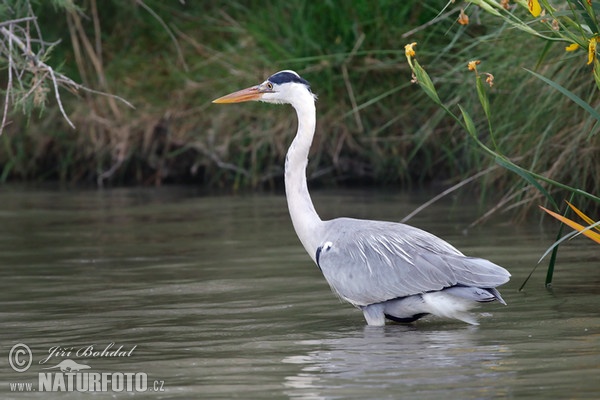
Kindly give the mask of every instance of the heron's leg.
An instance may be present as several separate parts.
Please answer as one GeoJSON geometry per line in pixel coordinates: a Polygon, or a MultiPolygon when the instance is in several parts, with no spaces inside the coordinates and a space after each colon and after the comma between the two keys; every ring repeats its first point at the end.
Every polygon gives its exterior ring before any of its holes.
{"type": "Polygon", "coordinates": [[[365,318],[368,325],[373,326],[384,326],[385,324],[384,305],[380,303],[375,303],[377,304],[373,304],[366,306],[362,306],[361,308],[363,312],[365,318]]]}

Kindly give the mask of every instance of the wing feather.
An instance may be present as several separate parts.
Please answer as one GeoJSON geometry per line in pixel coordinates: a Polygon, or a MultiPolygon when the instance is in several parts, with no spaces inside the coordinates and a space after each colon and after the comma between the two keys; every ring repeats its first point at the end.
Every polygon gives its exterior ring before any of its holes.
{"type": "Polygon", "coordinates": [[[456,285],[483,287],[495,287],[507,282],[510,275],[505,269],[487,260],[465,256],[447,242],[423,230],[399,223],[338,218],[327,222],[323,243],[327,243],[326,249],[319,250],[319,265],[329,284],[339,296],[355,305],[367,305],[401,297],[439,290],[456,285]]]}

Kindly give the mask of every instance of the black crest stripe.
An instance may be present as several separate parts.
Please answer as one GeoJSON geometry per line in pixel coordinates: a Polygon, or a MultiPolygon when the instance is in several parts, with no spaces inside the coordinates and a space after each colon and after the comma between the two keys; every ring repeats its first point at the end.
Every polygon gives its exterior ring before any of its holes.
{"type": "Polygon", "coordinates": [[[271,76],[268,80],[273,83],[278,84],[287,83],[291,82],[304,84],[310,87],[310,85],[307,81],[296,74],[288,71],[281,71],[271,76]]]}

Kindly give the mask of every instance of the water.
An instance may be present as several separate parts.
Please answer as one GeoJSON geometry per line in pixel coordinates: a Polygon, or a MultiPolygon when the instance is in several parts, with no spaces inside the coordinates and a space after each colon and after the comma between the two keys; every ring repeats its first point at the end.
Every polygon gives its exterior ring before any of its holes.
{"type": "MultiPolygon", "coordinates": [[[[545,231],[536,224],[516,225],[501,219],[466,232],[465,227],[481,213],[468,199],[443,201],[414,218],[411,223],[436,233],[469,254],[486,257],[508,268],[514,277],[501,291],[509,306],[490,304],[479,309],[481,326],[469,326],[459,322],[429,319],[407,326],[366,327],[360,312],[334,298],[317,268],[311,263],[291,228],[284,198],[278,195],[205,196],[187,188],[175,188],[96,191],[46,191],[4,188],[0,195],[0,313],[1,343],[0,393],[2,398],[77,398],[90,395],[76,392],[39,392],[43,389],[63,389],[56,375],[69,378],[57,368],[44,370],[66,359],[91,367],[78,373],[107,373],[117,385],[107,382],[106,392],[94,393],[95,398],[127,397],[131,393],[117,391],[125,373],[144,373],[148,390],[140,395],[153,398],[336,399],[456,398],[461,399],[524,398],[597,398],[600,391],[600,278],[598,246],[581,237],[561,249],[553,290],[543,289],[545,268],[542,264],[523,293],[517,289],[547,246],[553,242],[554,228],[545,231]],[[7,361],[12,347],[20,343],[30,347],[33,362],[27,371],[17,374],[7,361]],[[29,383],[36,392],[11,393],[11,383],[29,383]],[[40,388],[39,374],[54,380],[40,388]]],[[[316,192],[315,205],[325,219],[338,215],[397,220],[425,201],[427,196],[368,191],[316,192]]],[[[12,354],[19,368],[28,358],[16,349],[12,354]]]]}

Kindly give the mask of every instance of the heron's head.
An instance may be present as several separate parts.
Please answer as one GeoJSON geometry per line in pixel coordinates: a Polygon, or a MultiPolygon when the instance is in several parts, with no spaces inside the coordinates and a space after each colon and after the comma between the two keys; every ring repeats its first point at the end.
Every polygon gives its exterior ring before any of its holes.
{"type": "Polygon", "coordinates": [[[249,101],[260,101],[279,104],[286,103],[294,105],[299,102],[314,101],[316,97],[311,91],[309,83],[301,77],[296,72],[289,70],[284,70],[274,74],[260,84],[227,95],[214,100],[213,103],[235,103],[249,101]]]}

